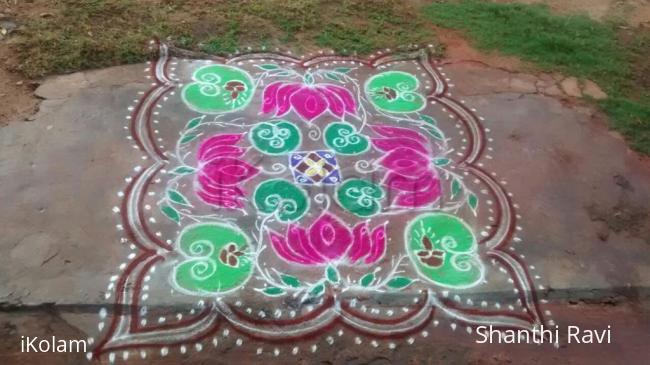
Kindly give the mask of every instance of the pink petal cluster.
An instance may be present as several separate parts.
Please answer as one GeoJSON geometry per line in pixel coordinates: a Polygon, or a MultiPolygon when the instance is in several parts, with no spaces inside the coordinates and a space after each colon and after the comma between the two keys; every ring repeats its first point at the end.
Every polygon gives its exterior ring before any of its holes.
{"type": "Polygon", "coordinates": [[[274,112],[276,116],[284,116],[292,109],[304,119],[310,122],[315,119],[327,111],[340,119],[345,113],[356,114],[357,104],[350,91],[342,87],[326,83],[318,84],[290,83],[279,81],[270,84],[263,90],[263,99],[262,112],[267,113],[274,112]]]}
{"type": "Polygon", "coordinates": [[[418,132],[410,129],[385,125],[375,125],[370,128],[381,137],[372,138],[373,146],[387,154],[380,161],[381,165],[388,170],[383,182],[395,197],[393,203],[398,206],[407,207],[421,207],[435,202],[441,195],[441,184],[437,172],[431,163],[429,157],[431,153],[428,139],[418,132]]]}
{"type": "Polygon", "coordinates": [[[258,173],[258,169],[240,159],[246,150],[235,145],[243,138],[243,134],[219,134],[208,138],[201,143],[198,150],[198,158],[199,164],[198,168],[196,193],[200,199],[209,204],[227,208],[242,208],[244,193],[238,185],[258,173]]]}
{"type": "Polygon", "coordinates": [[[294,224],[289,225],[285,237],[273,231],[269,231],[271,245],[279,256],[289,262],[311,266],[325,265],[332,262],[338,262],[344,258],[347,264],[372,264],[378,261],[384,254],[386,247],[385,225],[375,227],[371,232],[366,221],[358,224],[351,230],[335,216],[324,212],[307,230],[294,224]]]}

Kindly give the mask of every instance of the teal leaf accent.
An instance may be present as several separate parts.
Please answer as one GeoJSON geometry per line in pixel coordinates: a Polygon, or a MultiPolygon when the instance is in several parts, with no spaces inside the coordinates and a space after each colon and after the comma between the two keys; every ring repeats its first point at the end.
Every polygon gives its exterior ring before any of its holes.
{"type": "Polygon", "coordinates": [[[283,283],[291,287],[300,287],[301,283],[300,280],[293,276],[284,274],[281,274],[280,277],[283,283]]]}
{"type": "Polygon", "coordinates": [[[270,296],[278,296],[283,294],[286,292],[282,289],[277,287],[267,287],[262,291],[265,295],[270,296]]]}
{"type": "Polygon", "coordinates": [[[343,73],[347,73],[351,71],[352,70],[351,68],[343,67],[338,67],[340,68],[335,68],[334,71],[336,72],[343,73]]]}
{"type": "Polygon", "coordinates": [[[425,115],[421,115],[420,118],[424,121],[435,126],[437,126],[437,121],[433,118],[429,116],[425,115]]]}
{"type": "Polygon", "coordinates": [[[279,66],[275,64],[260,64],[262,65],[257,65],[255,66],[263,70],[272,70],[279,69],[279,66]]]}
{"type": "Polygon", "coordinates": [[[160,207],[163,214],[168,218],[173,221],[177,223],[180,223],[181,218],[179,213],[176,209],[169,205],[165,204],[160,207]]]}
{"type": "Polygon", "coordinates": [[[196,170],[196,169],[192,167],[188,166],[180,166],[172,171],[173,174],[180,175],[184,175],[191,174],[197,171],[196,170]]]}
{"type": "Polygon", "coordinates": [[[405,288],[409,286],[413,281],[413,280],[407,277],[396,277],[392,279],[386,284],[389,288],[393,289],[397,289],[400,290],[405,288]]]}
{"type": "Polygon", "coordinates": [[[328,72],[324,74],[325,78],[329,79],[330,80],[340,82],[342,81],[340,77],[335,73],[329,72],[328,72]]]}
{"type": "Polygon", "coordinates": [[[452,182],[451,189],[452,196],[450,197],[455,198],[462,190],[462,186],[458,179],[454,179],[452,182]]]}
{"type": "Polygon", "coordinates": [[[449,159],[445,158],[439,158],[434,160],[434,164],[437,166],[444,166],[449,165],[451,161],[449,159]]]}
{"type": "Polygon", "coordinates": [[[185,196],[176,190],[171,189],[167,191],[167,195],[170,201],[174,202],[174,203],[187,206],[191,206],[191,205],[185,196]]]}
{"type": "Polygon", "coordinates": [[[371,273],[364,275],[360,280],[360,282],[361,286],[366,287],[367,287],[372,284],[372,283],[375,279],[375,275],[372,273],[371,273]]]}
{"type": "Polygon", "coordinates": [[[195,133],[194,133],[191,133],[184,135],[180,141],[180,144],[185,144],[190,142],[195,139],[200,135],[195,133]]]}
{"type": "Polygon", "coordinates": [[[323,294],[325,290],[325,285],[322,283],[316,285],[310,290],[309,294],[310,296],[317,297],[323,294]]]}
{"type": "Polygon", "coordinates": [[[474,194],[470,194],[468,198],[468,203],[474,214],[476,215],[477,211],[478,203],[479,201],[476,195],[474,194]]]}
{"type": "Polygon", "coordinates": [[[204,116],[202,116],[200,117],[194,118],[188,121],[188,122],[185,128],[186,130],[190,130],[195,128],[201,124],[204,118],[204,116]]]}
{"type": "Polygon", "coordinates": [[[339,274],[336,268],[332,266],[328,266],[326,270],[326,274],[327,280],[333,283],[338,283],[339,281],[339,274]]]}

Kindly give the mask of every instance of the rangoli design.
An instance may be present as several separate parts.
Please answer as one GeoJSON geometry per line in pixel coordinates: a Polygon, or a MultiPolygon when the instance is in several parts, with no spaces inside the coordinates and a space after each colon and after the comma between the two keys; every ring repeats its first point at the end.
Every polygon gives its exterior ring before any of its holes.
{"type": "Polygon", "coordinates": [[[439,333],[461,327],[471,333],[476,325],[529,329],[547,322],[548,313],[541,310],[529,266],[514,245],[521,241],[515,204],[501,181],[483,165],[489,139],[482,121],[464,102],[451,98],[449,81],[424,48],[399,53],[381,52],[368,59],[323,55],[298,58],[278,53],[256,53],[206,61],[170,57],[165,44],[157,44],[160,56],[149,65],[152,88],[142,92],[127,119],[128,138],[142,155],[145,166],[137,166],[119,195],[119,228],[132,251],[110,281],[106,296],[115,305],[101,310],[98,336],[91,357],[165,356],[171,351],[197,350],[227,342],[260,355],[314,351],[338,341],[395,348],[398,340],[410,344],[440,327],[439,333]]]}

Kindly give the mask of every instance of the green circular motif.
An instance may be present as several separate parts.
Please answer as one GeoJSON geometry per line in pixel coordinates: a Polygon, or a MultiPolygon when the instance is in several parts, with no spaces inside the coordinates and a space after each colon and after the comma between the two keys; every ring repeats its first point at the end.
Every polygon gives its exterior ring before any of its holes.
{"type": "Polygon", "coordinates": [[[352,124],[345,122],[335,122],[328,125],[324,133],[325,144],[330,148],[340,154],[347,155],[354,155],[362,153],[368,150],[370,146],[370,144],[367,137],[358,133],[356,129],[352,124]]]}
{"type": "Polygon", "coordinates": [[[208,65],[197,70],[192,76],[193,82],[185,86],[182,91],[182,98],[189,108],[202,113],[217,113],[228,112],[240,109],[248,105],[250,102],[254,93],[254,83],[249,74],[245,71],[235,67],[223,65],[208,65]]]}
{"type": "Polygon", "coordinates": [[[233,290],[243,285],[252,276],[253,268],[249,239],[238,227],[220,223],[212,222],[208,223],[200,223],[188,226],[181,232],[177,245],[177,249],[185,259],[173,268],[173,281],[181,291],[196,295],[223,293],[233,290]]]}
{"type": "Polygon", "coordinates": [[[309,203],[306,192],[288,181],[280,179],[273,179],[261,183],[256,189],[254,193],[254,202],[257,209],[262,212],[268,214],[275,214],[278,219],[284,222],[297,220],[303,216],[309,207],[309,203]]]}
{"type": "Polygon", "coordinates": [[[294,124],[287,121],[271,121],[260,123],[254,126],[251,130],[249,137],[252,145],[261,152],[271,155],[279,155],[288,153],[293,151],[300,145],[301,139],[301,135],[299,130],[294,124]]]}
{"type": "Polygon", "coordinates": [[[417,91],[419,87],[419,80],[412,74],[400,71],[389,71],[381,73],[370,78],[365,85],[365,92],[368,98],[374,105],[377,109],[389,112],[398,113],[405,113],[416,112],[422,110],[426,103],[425,97],[417,91]]]}
{"type": "Polygon", "coordinates": [[[407,226],[405,236],[406,249],[412,262],[421,277],[440,286],[459,289],[472,287],[478,284],[484,277],[485,268],[477,252],[477,242],[469,226],[459,218],[445,213],[432,213],[420,215],[407,226]]]}
{"type": "Polygon", "coordinates": [[[348,179],[338,188],[336,197],[339,204],[351,213],[360,217],[368,217],[377,214],[381,209],[381,200],[385,198],[385,193],[383,189],[377,185],[366,180],[358,179],[348,179]]]}

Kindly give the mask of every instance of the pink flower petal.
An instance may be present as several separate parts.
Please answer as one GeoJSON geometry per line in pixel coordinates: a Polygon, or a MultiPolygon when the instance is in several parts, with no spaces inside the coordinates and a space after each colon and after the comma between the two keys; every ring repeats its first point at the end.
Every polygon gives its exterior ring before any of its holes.
{"type": "Polygon", "coordinates": [[[268,113],[273,111],[278,108],[277,102],[277,98],[278,90],[283,84],[283,82],[279,81],[270,84],[264,89],[263,94],[263,98],[262,113],[268,113]]]}
{"type": "Polygon", "coordinates": [[[399,147],[392,150],[380,162],[382,166],[399,174],[406,176],[419,176],[429,171],[430,163],[427,157],[410,148],[399,147]]]}
{"type": "Polygon", "coordinates": [[[439,179],[430,180],[430,185],[418,191],[412,192],[403,192],[397,195],[395,202],[396,205],[404,207],[421,207],[432,203],[439,199],[441,195],[441,185],[439,179]]]}
{"type": "Polygon", "coordinates": [[[290,99],[291,105],[298,114],[307,121],[311,121],[319,116],[327,110],[328,104],[325,98],[317,89],[310,87],[304,87],[291,95],[290,99]]]}
{"type": "Polygon", "coordinates": [[[398,190],[412,192],[420,191],[429,188],[431,185],[431,180],[437,180],[438,178],[433,171],[428,171],[418,177],[407,177],[393,172],[389,172],[384,180],[383,184],[387,186],[391,190],[398,190]]]}
{"type": "Polygon", "coordinates": [[[200,145],[198,151],[198,161],[205,161],[213,158],[213,150],[218,147],[225,146],[232,146],[238,143],[242,139],[243,134],[220,134],[208,138],[203,141],[200,145]]]}
{"type": "Polygon", "coordinates": [[[310,243],[313,248],[323,257],[331,261],[336,260],[343,256],[349,248],[352,242],[352,235],[348,228],[334,216],[328,213],[324,213],[311,225],[309,233],[310,243]]]}
{"type": "Polygon", "coordinates": [[[302,84],[293,83],[291,84],[287,84],[280,87],[277,93],[276,100],[277,109],[275,116],[282,116],[288,113],[292,106],[291,98],[293,94],[299,90],[302,86],[302,84]]]}
{"type": "Polygon", "coordinates": [[[257,174],[259,170],[245,162],[236,158],[226,157],[219,157],[212,160],[205,165],[201,167],[200,175],[205,176],[210,179],[212,184],[221,185],[235,185],[252,177],[257,174]]]}
{"type": "Polygon", "coordinates": [[[203,151],[203,153],[199,152],[199,161],[203,162],[207,162],[215,158],[220,157],[241,157],[245,153],[245,149],[240,147],[234,146],[215,146],[207,150],[203,151]]]}
{"type": "Polygon", "coordinates": [[[386,243],[385,224],[377,227],[372,231],[371,236],[371,241],[372,243],[369,255],[365,258],[364,263],[367,264],[372,264],[376,262],[382,258],[385,252],[386,248],[386,243]]]}
{"type": "Polygon", "coordinates": [[[372,141],[373,145],[378,149],[387,152],[402,147],[411,149],[423,153],[421,154],[429,155],[429,151],[426,146],[420,143],[414,139],[402,137],[394,137],[390,138],[373,138],[372,141]]]}
{"type": "Polygon", "coordinates": [[[371,242],[368,228],[366,222],[361,222],[356,225],[353,229],[353,242],[350,250],[347,255],[349,264],[353,264],[359,260],[369,254],[371,247],[371,242]]]}
{"type": "Polygon", "coordinates": [[[284,237],[277,233],[273,231],[269,230],[269,237],[273,248],[278,255],[285,260],[291,262],[301,264],[307,264],[309,263],[299,256],[295,255],[287,246],[287,242],[284,237]]]}
{"type": "Polygon", "coordinates": [[[328,104],[328,108],[331,113],[335,116],[341,118],[344,114],[346,112],[344,103],[341,100],[336,94],[330,92],[325,88],[319,88],[321,94],[326,100],[328,104]]]}
{"type": "Polygon", "coordinates": [[[351,114],[356,115],[357,106],[354,98],[348,89],[336,85],[330,84],[321,84],[320,86],[324,88],[329,92],[334,94],[338,96],[343,103],[345,107],[345,111],[351,114]]]}
{"type": "Polygon", "coordinates": [[[392,126],[386,125],[375,125],[370,127],[374,132],[384,137],[390,137],[388,138],[397,137],[409,138],[417,140],[425,145],[425,146],[429,144],[427,137],[420,133],[416,131],[406,128],[392,126]]]}
{"type": "Polygon", "coordinates": [[[289,249],[304,260],[308,265],[316,265],[325,263],[325,261],[314,249],[309,243],[309,242],[306,230],[295,225],[289,225],[287,232],[287,240],[289,249]]]}
{"type": "Polygon", "coordinates": [[[199,175],[197,179],[200,186],[200,190],[207,194],[215,197],[240,198],[245,196],[244,192],[240,188],[236,186],[227,186],[218,184],[214,184],[211,179],[204,175],[199,175]]]}

